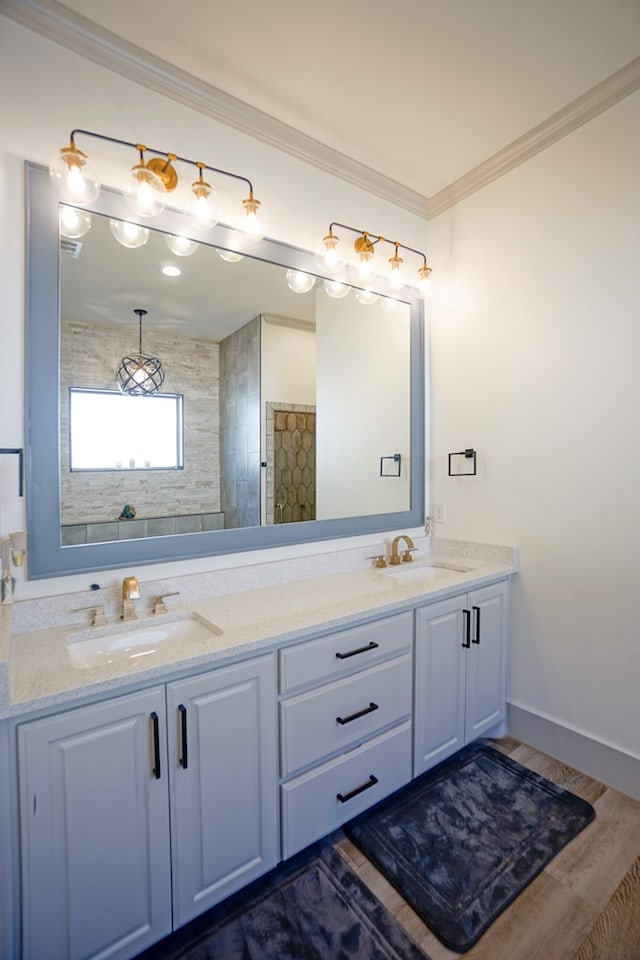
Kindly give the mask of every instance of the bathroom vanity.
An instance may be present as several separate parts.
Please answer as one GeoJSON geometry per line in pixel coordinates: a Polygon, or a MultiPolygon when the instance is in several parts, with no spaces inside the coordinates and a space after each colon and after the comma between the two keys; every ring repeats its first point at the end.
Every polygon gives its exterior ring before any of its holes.
{"type": "MultiPolygon", "coordinates": [[[[10,747],[11,774],[17,781],[11,817],[16,837],[11,883],[21,919],[15,958],[129,958],[400,787],[476,737],[505,729],[510,578],[514,563],[467,559],[448,564],[425,559],[397,570],[362,569],[301,581],[281,590],[259,589],[173,608],[168,617],[194,616],[217,627],[210,639],[148,651],[141,646],[100,665],[81,666],[68,651],[100,627],[73,631],[59,627],[13,637],[9,662],[10,696],[1,722],[10,747]]],[[[133,630],[145,629],[150,618],[141,616],[133,630]]]]}

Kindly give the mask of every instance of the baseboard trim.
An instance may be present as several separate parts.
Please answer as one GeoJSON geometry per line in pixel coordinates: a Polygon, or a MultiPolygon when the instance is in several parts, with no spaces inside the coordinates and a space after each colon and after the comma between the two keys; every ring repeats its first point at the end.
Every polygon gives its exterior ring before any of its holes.
{"type": "Polygon", "coordinates": [[[619,750],[509,702],[507,718],[507,727],[509,735],[571,766],[640,801],[640,760],[619,750]]]}

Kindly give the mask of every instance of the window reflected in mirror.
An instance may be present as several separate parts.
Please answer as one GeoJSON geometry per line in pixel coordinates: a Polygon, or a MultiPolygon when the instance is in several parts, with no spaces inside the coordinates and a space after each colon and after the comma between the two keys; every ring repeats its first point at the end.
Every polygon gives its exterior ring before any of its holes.
{"type": "Polygon", "coordinates": [[[182,396],[157,394],[147,397],[125,396],[118,392],[73,388],[69,389],[69,421],[70,471],[181,469],[183,465],[182,420],[182,396]]]}

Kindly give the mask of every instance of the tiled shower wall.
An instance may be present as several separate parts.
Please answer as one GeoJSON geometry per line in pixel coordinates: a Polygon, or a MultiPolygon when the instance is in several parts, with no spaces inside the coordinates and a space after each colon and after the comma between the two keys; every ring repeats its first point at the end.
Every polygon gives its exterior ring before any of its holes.
{"type": "Polygon", "coordinates": [[[220,412],[221,478],[220,486],[221,508],[225,516],[225,528],[260,526],[260,318],[259,316],[220,342],[220,394],[224,399],[220,412]]]}
{"type": "Polygon", "coordinates": [[[160,358],[167,373],[162,392],[184,395],[184,470],[121,470],[94,472],[69,472],[68,386],[115,390],[115,372],[121,358],[137,344],[137,324],[133,317],[129,326],[100,326],[79,321],[63,320],[61,335],[60,379],[61,441],[61,518],[63,523],[81,523],[116,520],[125,504],[135,505],[137,518],[179,515],[218,513],[220,509],[219,472],[219,351],[218,343],[162,334],[151,330],[144,335],[143,346],[145,351],[160,358]]]}

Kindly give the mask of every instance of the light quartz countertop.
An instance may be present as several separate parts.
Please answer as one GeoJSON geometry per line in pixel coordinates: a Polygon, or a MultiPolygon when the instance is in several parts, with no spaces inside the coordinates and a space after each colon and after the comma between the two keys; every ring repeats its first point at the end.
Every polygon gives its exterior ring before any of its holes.
{"type": "Polygon", "coordinates": [[[141,614],[131,625],[112,620],[107,627],[56,626],[13,635],[0,622],[0,717],[24,717],[37,712],[77,704],[183,676],[198,673],[241,657],[271,652],[280,645],[303,641],[326,632],[347,628],[367,619],[397,613],[505,578],[516,572],[515,551],[511,548],[483,548],[479,545],[459,545],[451,555],[435,552],[412,563],[378,570],[373,567],[337,572],[294,582],[285,582],[180,604],[172,603],[167,614],[152,616],[141,614]],[[166,644],[142,658],[120,658],[96,667],[75,667],[68,653],[68,644],[86,639],[96,631],[107,633],[141,628],[190,614],[214,626],[222,633],[203,640],[166,644]],[[419,566],[431,563],[447,563],[467,570],[440,570],[436,578],[419,575],[419,566]]]}

